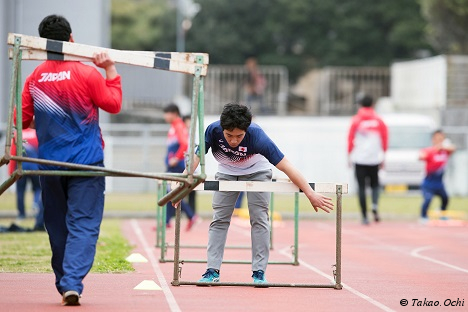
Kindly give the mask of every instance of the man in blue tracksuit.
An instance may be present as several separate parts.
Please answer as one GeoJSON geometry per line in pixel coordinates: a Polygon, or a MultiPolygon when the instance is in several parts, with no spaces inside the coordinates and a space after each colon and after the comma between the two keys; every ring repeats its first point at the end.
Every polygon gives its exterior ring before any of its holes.
{"type": "MultiPolygon", "coordinates": [[[[49,60],[39,65],[26,80],[22,96],[23,129],[35,124],[38,139],[39,158],[77,164],[103,166],[103,142],[99,125],[99,109],[112,113],[118,113],[121,108],[122,96],[121,79],[117,72],[114,62],[106,52],[95,54],[93,61],[95,65],[105,70],[106,79],[93,67],[78,62],[49,60]]],[[[62,305],[79,305],[79,299],[83,290],[83,279],[92,267],[103,214],[104,204],[105,178],[101,176],[90,177],[58,176],[42,175],[40,179],[44,209],[44,219],[52,252],[52,267],[55,274],[55,285],[62,298],[62,305]]],[[[44,18],[39,27],[39,33],[41,37],[60,41],[73,42],[72,30],[68,21],[63,16],[51,15],[44,18]]],[[[40,165],[40,170],[66,170],[61,167],[40,165]]]]}

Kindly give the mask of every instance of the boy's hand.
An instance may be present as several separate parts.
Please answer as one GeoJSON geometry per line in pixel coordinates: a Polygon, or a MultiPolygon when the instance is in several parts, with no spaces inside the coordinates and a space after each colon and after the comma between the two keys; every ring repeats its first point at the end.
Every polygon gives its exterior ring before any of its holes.
{"type": "Polygon", "coordinates": [[[314,208],[317,213],[319,208],[328,213],[332,210],[334,206],[331,198],[315,192],[314,192],[307,196],[310,202],[314,208]]]}

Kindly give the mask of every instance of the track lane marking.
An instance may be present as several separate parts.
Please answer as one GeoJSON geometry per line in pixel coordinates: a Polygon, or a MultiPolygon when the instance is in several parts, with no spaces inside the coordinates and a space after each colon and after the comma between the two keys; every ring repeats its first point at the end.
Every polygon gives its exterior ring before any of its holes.
{"type": "MultiPolygon", "coordinates": [[[[364,294],[353,288],[345,283],[341,283],[344,289],[345,289],[357,296],[361,298],[382,310],[388,312],[394,312],[394,310],[374,299],[364,294]]],[[[330,275],[329,275],[317,268],[313,266],[302,260],[299,260],[300,265],[304,266],[304,267],[329,280],[334,282],[334,278],[330,275]]],[[[291,255],[286,252],[289,251],[289,246],[280,250],[279,253],[287,257],[292,259],[291,255]]]]}
{"type": "MultiPolygon", "coordinates": [[[[396,311],[388,307],[374,299],[364,294],[344,283],[341,283],[344,288],[355,295],[361,298],[370,303],[384,311],[389,312],[393,312],[396,311]]],[[[315,267],[309,264],[304,261],[299,259],[299,263],[303,266],[310,270],[327,279],[331,282],[335,279],[330,275],[327,274],[315,267]]],[[[290,247],[285,247],[277,252],[284,256],[288,258],[293,259],[293,257],[290,253],[290,247]]],[[[250,232],[246,228],[242,228],[236,225],[234,227],[236,231],[250,237],[250,232]]],[[[231,226],[233,225],[231,222],[231,226]]]]}
{"type": "Polygon", "coordinates": [[[165,296],[170,309],[173,312],[181,312],[181,310],[177,303],[175,298],[171,291],[163,274],[153,253],[153,249],[149,245],[136,219],[131,219],[130,223],[142,246],[153,268],[153,271],[156,275],[165,296]]]}
{"type": "Polygon", "coordinates": [[[448,263],[443,261],[438,260],[430,257],[419,254],[419,252],[430,249],[435,248],[432,246],[422,246],[424,247],[419,247],[411,251],[411,256],[441,265],[441,266],[445,266],[452,269],[460,271],[468,274],[468,270],[448,263]]]}

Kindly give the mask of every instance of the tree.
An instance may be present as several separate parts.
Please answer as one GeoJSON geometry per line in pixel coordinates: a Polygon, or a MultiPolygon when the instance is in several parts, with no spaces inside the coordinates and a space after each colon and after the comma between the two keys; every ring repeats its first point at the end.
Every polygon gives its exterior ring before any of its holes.
{"type": "Polygon", "coordinates": [[[136,0],[132,1],[122,0],[112,0],[112,47],[117,49],[132,50],[175,51],[175,35],[176,31],[175,18],[175,11],[169,7],[167,1],[153,0],[136,0]]]}
{"type": "MultiPolygon", "coordinates": [[[[271,0],[267,1],[251,0],[234,1],[228,0],[195,0],[202,8],[192,21],[192,26],[186,35],[186,50],[190,52],[209,52],[211,64],[243,64],[247,56],[256,55],[261,64],[277,64],[286,65],[293,80],[302,73],[314,67],[333,66],[386,66],[396,59],[413,58],[419,50],[431,48],[424,35],[426,23],[422,17],[418,0],[286,0],[271,0]]],[[[136,49],[168,49],[175,50],[175,8],[168,5],[168,0],[138,0],[131,1],[113,0],[113,6],[122,6],[113,8],[113,46],[117,48],[136,49]]]]}
{"type": "Polygon", "coordinates": [[[466,30],[468,29],[468,0],[420,0],[423,15],[426,19],[428,23],[427,30],[427,34],[430,42],[435,49],[441,53],[451,53],[468,54],[468,34],[466,30]]]}

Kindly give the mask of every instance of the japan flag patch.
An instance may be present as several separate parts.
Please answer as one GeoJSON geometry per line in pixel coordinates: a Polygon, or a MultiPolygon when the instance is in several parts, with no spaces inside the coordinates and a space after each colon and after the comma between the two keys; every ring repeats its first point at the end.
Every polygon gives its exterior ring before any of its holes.
{"type": "Polygon", "coordinates": [[[247,147],[239,146],[238,150],[240,151],[238,152],[247,152],[247,147]]]}

